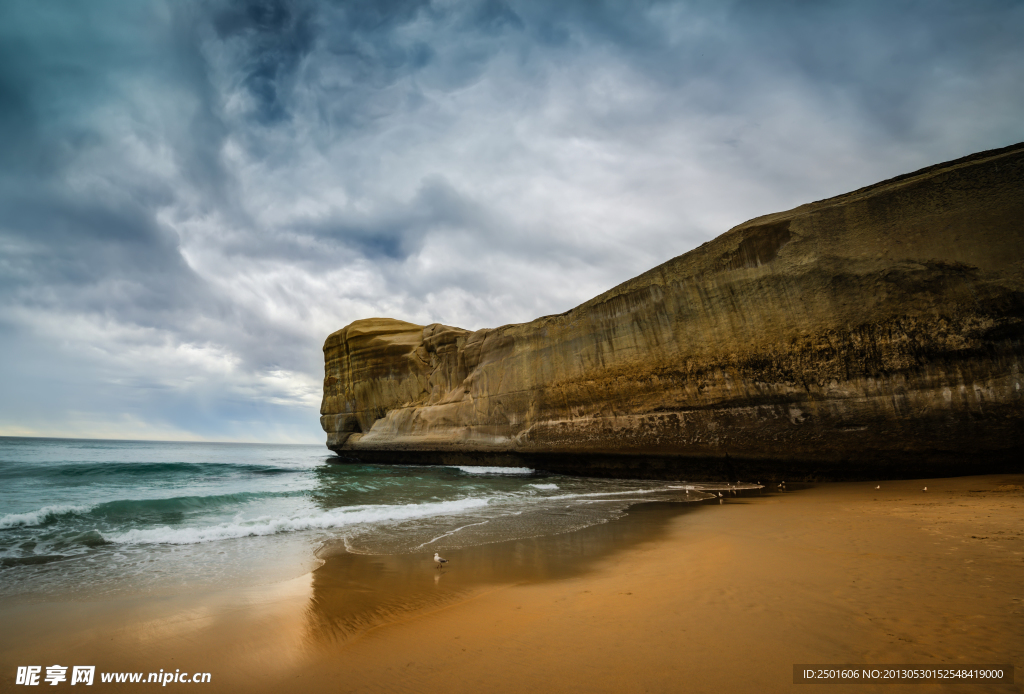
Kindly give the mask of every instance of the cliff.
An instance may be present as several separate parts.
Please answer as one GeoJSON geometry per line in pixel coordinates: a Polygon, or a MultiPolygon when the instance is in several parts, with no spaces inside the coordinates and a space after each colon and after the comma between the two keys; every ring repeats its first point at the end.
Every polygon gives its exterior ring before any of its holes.
{"type": "Polygon", "coordinates": [[[333,452],[365,460],[403,462],[466,462],[523,465],[587,474],[750,479],[756,476],[831,479],[963,474],[1023,469],[1024,413],[1021,366],[1024,341],[1024,143],[934,166],[840,196],[752,220],[565,313],[518,324],[472,332],[438,324],[422,326],[382,317],[357,321],[326,338],[322,424],[333,452]]]}

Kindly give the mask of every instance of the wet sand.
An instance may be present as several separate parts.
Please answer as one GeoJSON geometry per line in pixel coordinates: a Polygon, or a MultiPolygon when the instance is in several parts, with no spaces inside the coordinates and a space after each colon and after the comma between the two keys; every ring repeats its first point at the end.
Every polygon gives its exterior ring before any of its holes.
{"type": "MultiPolygon", "coordinates": [[[[475,547],[447,553],[452,565],[439,572],[427,556],[372,557],[328,552],[321,567],[306,577],[258,588],[111,601],[0,606],[0,681],[8,691],[17,665],[97,665],[97,671],[210,671],[213,681],[203,691],[414,692],[563,692],[788,691],[792,689],[863,691],[1024,691],[1024,474],[919,481],[832,484],[695,505],[647,504],[636,507],[623,519],[570,534],[475,547]],[[793,685],[794,663],[843,664],[1014,664],[1016,684],[793,685]]],[[[95,683],[98,688],[132,690],[132,686],[95,683]]]]}

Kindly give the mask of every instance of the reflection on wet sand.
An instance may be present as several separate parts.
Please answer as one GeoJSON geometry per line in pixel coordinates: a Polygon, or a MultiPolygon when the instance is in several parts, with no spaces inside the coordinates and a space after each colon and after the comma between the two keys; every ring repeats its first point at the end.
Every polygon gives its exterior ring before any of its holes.
{"type": "Polygon", "coordinates": [[[383,556],[349,554],[340,545],[321,550],[323,565],[312,573],[312,592],[306,612],[308,646],[324,646],[349,640],[374,627],[440,608],[494,587],[559,579],[585,573],[592,564],[615,552],[662,537],[672,519],[703,504],[653,503],[634,506],[626,517],[570,533],[447,550],[445,554],[450,563],[440,570],[434,567],[432,547],[419,554],[383,556]]]}

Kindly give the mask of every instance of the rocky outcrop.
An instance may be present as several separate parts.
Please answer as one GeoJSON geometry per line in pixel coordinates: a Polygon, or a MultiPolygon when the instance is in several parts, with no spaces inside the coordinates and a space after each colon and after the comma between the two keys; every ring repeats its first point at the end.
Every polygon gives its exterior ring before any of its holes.
{"type": "Polygon", "coordinates": [[[340,455],[394,462],[486,461],[590,474],[700,478],[731,477],[852,478],[915,476],[1021,470],[1024,463],[1024,143],[938,165],[830,199],[754,219],[567,312],[520,324],[472,332],[438,324],[425,327],[382,317],[357,321],[328,337],[324,347],[326,370],[321,420],[330,448],[340,455]]]}

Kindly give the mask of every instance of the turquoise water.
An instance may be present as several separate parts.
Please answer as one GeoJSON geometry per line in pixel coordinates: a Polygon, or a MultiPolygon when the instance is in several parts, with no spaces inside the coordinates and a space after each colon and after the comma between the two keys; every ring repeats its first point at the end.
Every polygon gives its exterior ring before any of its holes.
{"type": "Polygon", "coordinates": [[[0,598],[54,598],[68,595],[101,597],[121,593],[168,593],[188,589],[279,580],[299,575],[317,566],[316,552],[326,544],[343,544],[351,552],[378,554],[443,551],[462,546],[569,531],[616,518],[637,501],[693,501],[709,497],[697,485],[687,489],[678,483],[567,477],[524,468],[393,466],[341,463],[321,446],[110,441],[0,437],[0,598]]]}

